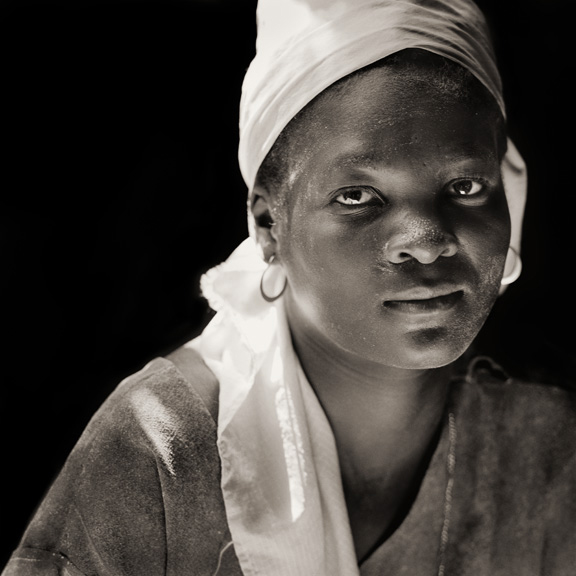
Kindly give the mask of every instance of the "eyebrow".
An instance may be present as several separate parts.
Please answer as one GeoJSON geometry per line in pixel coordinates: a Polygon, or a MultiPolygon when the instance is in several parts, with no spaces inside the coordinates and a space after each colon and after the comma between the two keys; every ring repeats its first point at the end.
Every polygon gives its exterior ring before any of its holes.
{"type": "Polygon", "coordinates": [[[355,167],[360,165],[362,167],[375,169],[382,164],[382,160],[377,160],[373,155],[364,153],[352,154],[345,152],[334,157],[332,161],[335,165],[348,167],[351,166],[355,167]]]}
{"type": "MultiPolygon", "coordinates": [[[[344,152],[333,157],[331,162],[334,166],[366,168],[373,170],[382,169],[386,164],[385,159],[377,158],[373,155],[369,153],[352,153],[344,152]]],[[[462,153],[451,156],[446,158],[446,163],[455,164],[480,161],[493,160],[494,158],[492,154],[486,155],[472,152],[471,150],[463,150],[462,153]]]]}

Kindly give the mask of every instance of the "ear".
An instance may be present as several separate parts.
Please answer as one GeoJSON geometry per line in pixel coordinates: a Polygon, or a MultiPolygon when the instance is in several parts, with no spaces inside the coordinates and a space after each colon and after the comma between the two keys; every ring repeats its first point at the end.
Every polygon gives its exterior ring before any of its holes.
{"type": "Polygon", "coordinates": [[[251,209],[254,225],[254,229],[256,237],[256,241],[261,251],[263,259],[268,262],[273,255],[276,254],[276,239],[273,227],[275,223],[272,214],[272,202],[269,191],[262,186],[256,185],[253,190],[251,202],[251,209]]]}

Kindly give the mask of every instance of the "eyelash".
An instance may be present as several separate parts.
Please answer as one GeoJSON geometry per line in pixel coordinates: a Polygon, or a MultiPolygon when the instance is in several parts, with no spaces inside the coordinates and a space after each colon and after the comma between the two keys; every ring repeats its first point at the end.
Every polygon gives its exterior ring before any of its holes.
{"type": "Polygon", "coordinates": [[[353,208],[355,207],[359,208],[370,205],[377,202],[383,204],[384,202],[378,193],[374,188],[367,186],[352,186],[348,188],[339,189],[333,198],[333,202],[341,206],[349,208],[353,208]],[[343,202],[339,202],[338,198],[348,193],[352,193],[354,192],[366,193],[370,194],[371,198],[370,200],[357,204],[346,204],[343,202]]]}
{"type": "Polygon", "coordinates": [[[447,187],[451,189],[459,184],[466,183],[470,183],[479,185],[480,189],[472,194],[465,194],[454,192],[458,198],[468,198],[475,197],[480,195],[487,190],[488,183],[482,178],[475,178],[470,177],[466,178],[460,178],[451,182],[447,187]]]}
{"type": "MultiPolygon", "coordinates": [[[[352,186],[348,188],[339,189],[333,198],[332,202],[346,208],[352,209],[365,207],[377,204],[385,205],[385,201],[377,190],[369,186],[352,186]],[[372,197],[369,201],[356,204],[348,204],[338,201],[339,197],[351,192],[369,193],[372,197]]],[[[478,201],[483,197],[488,190],[488,182],[482,178],[474,177],[464,177],[452,181],[444,188],[457,200],[466,202],[474,200],[478,201]],[[456,191],[453,187],[464,183],[472,183],[472,189],[475,184],[481,187],[479,190],[471,194],[463,194],[456,191]]]]}
{"type": "Polygon", "coordinates": [[[487,202],[491,195],[490,193],[493,189],[490,184],[490,182],[482,178],[474,177],[470,177],[466,178],[460,178],[449,183],[448,186],[448,191],[454,202],[472,207],[475,206],[481,206],[487,202]],[[454,187],[463,182],[471,182],[480,186],[480,189],[476,192],[472,194],[461,194],[454,190],[454,187]]]}

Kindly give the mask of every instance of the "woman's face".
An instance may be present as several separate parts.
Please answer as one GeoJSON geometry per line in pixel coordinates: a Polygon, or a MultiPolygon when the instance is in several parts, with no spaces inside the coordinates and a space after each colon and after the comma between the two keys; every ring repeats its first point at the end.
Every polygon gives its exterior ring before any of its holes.
{"type": "Polygon", "coordinates": [[[305,129],[299,129],[296,156],[292,158],[288,199],[274,229],[277,256],[287,275],[289,288],[285,296],[288,318],[294,332],[372,362],[403,368],[431,368],[449,364],[466,350],[484,323],[498,295],[510,234],[509,216],[500,173],[501,153],[496,124],[489,112],[471,109],[455,96],[448,96],[398,77],[385,68],[378,68],[352,81],[317,105],[315,116],[305,129]]]}

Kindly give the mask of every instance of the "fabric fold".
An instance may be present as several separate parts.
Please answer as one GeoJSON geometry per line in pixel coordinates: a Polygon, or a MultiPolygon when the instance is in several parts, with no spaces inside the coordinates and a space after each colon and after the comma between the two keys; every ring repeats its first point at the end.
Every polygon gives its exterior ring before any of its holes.
{"type": "Polygon", "coordinates": [[[247,239],[226,262],[209,272],[202,280],[205,295],[218,312],[204,332],[191,343],[218,378],[220,385],[220,408],[218,422],[218,446],[222,467],[222,486],[227,516],[237,555],[245,576],[273,574],[279,576],[358,574],[358,570],[342,487],[335,443],[329,423],[301,367],[294,351],[281,299],[271,303],[264,301],[259,292],[260,275],[254,272],[263,270],[263,264],[253,239],[247,239]],[[233,278],[235,290],[228,290],[233,278]]]}

